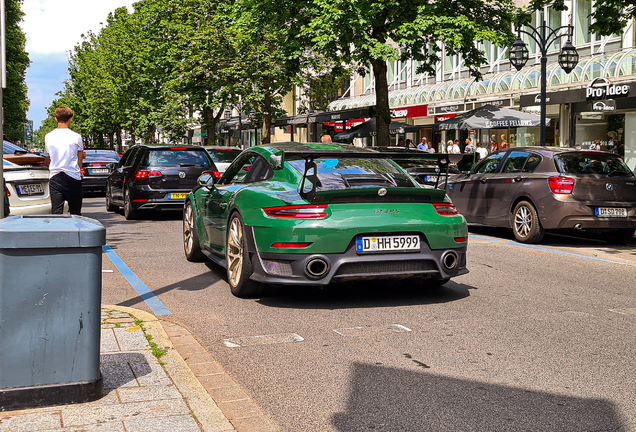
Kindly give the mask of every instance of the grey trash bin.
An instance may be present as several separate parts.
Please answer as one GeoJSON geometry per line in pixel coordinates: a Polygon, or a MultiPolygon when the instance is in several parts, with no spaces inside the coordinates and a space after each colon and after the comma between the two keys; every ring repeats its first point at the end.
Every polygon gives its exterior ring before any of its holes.
{"type": "Polygon", "coordinates": [[[40,216],[15,216],[0,220],[0,411],[12,410],[38,406],[85,402],[101,398],[103,394],[103,382],[100,371],[100,340],[102,247],[105,243],[105,228],[97,221],[85,217],[65,215],[44,215],[40,216]]]}

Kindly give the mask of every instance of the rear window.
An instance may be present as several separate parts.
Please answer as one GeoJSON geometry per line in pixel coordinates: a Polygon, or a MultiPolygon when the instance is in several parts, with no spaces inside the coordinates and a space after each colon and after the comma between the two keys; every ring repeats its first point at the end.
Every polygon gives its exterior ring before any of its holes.
{"type": "Polygon", "coordinates": [[[214,162],[229,163],[233,162],[236,157],[242,152],[239,150],[231,150],[209,150],[209,153],[212,158],[214,162]]]}
{"type": "MultiPolygon", "coordinates": [[[[436,173],[440,171],[439,166],[436,161],[426,160],[395,160],[394,162],[398,164],[401,167],[406,170],[413,169],[425,169],[429,172],[432,172],[436,173]]],[[[450,164],[449,169],[449,173],[455,174],[459,174],[460,172],[459,168],[455,165],[450,164]]]]}
{"type": "Polygon", "coordinates": [[[591,152],[576,152],[555,156],[555,162],[559,172],[565,174],[594,174],[617,175],[632,176],[632,172],[622,159],[617,155],[607,153],[591,152]]]}
{"type": "Polygon", "coordinates": [[[205,168],[209,167],[210,163],[205,150],[152,150],[147,153],[142,162],[141,165],[147,167],[160,167],[164,166],[168,167],[183,166],[199,166],[205,168]]]}
{"type": "Polygon", "coordinates": [[[87,150],[86,152],[85,150],[86,156],[84,159],[85,162],[98,161],[118,162],[120,159],[118,155],[115,151],[93,151],[87,150]]]}
{"type": "Polygon", "coordinates": [[[3,154],[14,154],[16,150],[17,151],[21,153],[25,153],[28,151],[18,146],[4,140],[3,145],[3,154]]]}
{"type": "MultiPolygon", "coordinates": [[[[416,187],[412,180],[399,169],[392,161],[384,159],[374,159],[336,158],[332,159],[316,159],[318,181],[317,190],[331,190],[364,187],[416,187]]],[[[305,160],[290,160],[289,162],[300,174],[304,173],[305,160]]]]}

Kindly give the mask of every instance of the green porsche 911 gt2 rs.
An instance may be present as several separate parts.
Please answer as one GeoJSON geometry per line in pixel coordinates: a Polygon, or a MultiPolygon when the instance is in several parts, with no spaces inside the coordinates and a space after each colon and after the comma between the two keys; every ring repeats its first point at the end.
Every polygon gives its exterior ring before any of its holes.
{"type": "MultiPolygon", "coordinates": [[[[203,174],[185,202],[183,227],[185,253],[189,261],[200,261],[206,256],[226,268],[231,292],[239,297],[257,294],[262,283],[271,284],[322,286],[335,282],[369,278],[380,279],[398,278],[419,279],[426,286],[441,286],[452,277],[466,273],[466,252],[468,235],[466,222],[447,198],[444,190],[422,187],[391,159],[413,156],[379,152],[349,145],[306,143],[276,143],[251,148],[240,154],[216,184],[211,174],[203,174]]],[[[442,163],[448,165],[448,155],[431,155],[442,163]]]]}

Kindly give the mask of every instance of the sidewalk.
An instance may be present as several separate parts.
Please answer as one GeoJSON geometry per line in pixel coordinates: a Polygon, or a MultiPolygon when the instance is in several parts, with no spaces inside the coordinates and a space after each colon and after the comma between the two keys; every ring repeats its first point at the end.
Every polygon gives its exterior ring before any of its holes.
{"type": "Polygon", "coordinates": [[[102,306],[101,369],[104,380],[104,397],[98,401],[81,404],[47,407],[18,411],[0,412],[0,432],[51,432],[55,431],[82,432],[165,432],[267,432],[280,430],[262,411],[186,329],[175,324],[158,320],[155,316],[139,310],[117,306],[102,306]]]}

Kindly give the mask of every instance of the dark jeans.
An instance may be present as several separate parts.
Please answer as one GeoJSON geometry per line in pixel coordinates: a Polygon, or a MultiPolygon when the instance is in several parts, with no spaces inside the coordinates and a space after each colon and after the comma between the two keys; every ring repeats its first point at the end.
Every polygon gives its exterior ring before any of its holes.
{"type": "Polygon", "coordinates": [[[72,178],[63,172],[55,175],[50,179],[49,186],[52,209],[52,214],[62,214],[65,200],[69,205],[69,210],[71,214],[77,215],[81,215],[81,212],[83,196],[82,181],[72,178]]]}

